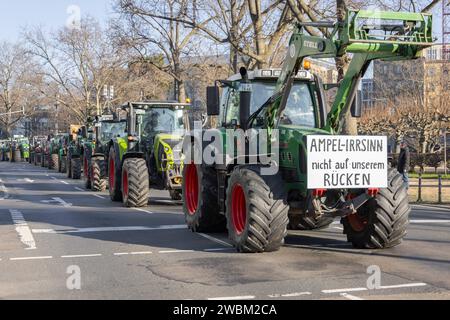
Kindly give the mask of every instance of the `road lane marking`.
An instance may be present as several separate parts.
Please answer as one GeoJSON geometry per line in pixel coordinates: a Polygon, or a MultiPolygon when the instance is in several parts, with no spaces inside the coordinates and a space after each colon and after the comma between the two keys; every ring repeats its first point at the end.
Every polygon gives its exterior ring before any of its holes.
{"type": "Polygon", "coordinates": [[[73,189],[84,192],[85,191],[87,191],[78,187],[76,187],[73,189]]]}
{"type": "Polygon", "coordinates": [[[10,261],[17,261],[34,260],[40,260],[53,259],[53,257],[51,256],[42,256],[40,257],[22,257],[14,258],[10,258],[10,261]]]}
{"type": "Polygon", "coordinates": [[[117,256],[122,256],[131,254],[127,252],[124,252],[120,253],[115,253],[112,255],[117,256]]]}
{"type": "Polygon", "coordinates": [[[206,234],[202,233],[196,233],[199,235],[209,240],[222,245],[228,247],[233,247],[233,245],[227,242],[222,240],[206,234]]]}
{"type": "Polygon", "coordinates": [[[269,296],[267,297],[274,298],[291,297],[297,297],[306,295],[310,295],[313,293],[309,292],[296,292],[296,293],[278,294],[267,295],[269,296]]]}
{"type": "Polygon", "coordinates": [[[446,219],[413,219],[409,222],[413,224],[431,223],[437,223],[435,224],[444,223],[450,223],[450,219],[444,220],[446,219]]]}
{"type": "Polygon", "coordinates": [[[94,194],[92,194],[93,196],[98,198],[100,199],[104,199],[106,198],[100,195],[94,194]]]}
{"type": "Polygon", "coordinates": [[[24,218],[23,214],[20,211],[16,210],[9,210],[13,222],[15,226],[15,229],[19,236],[21,242],[26,246],[27,246],[26,250],[32,250],[36,249],[36,243],[34,239],[33,235],[27,223],[24,218]]]}
{"type": "Polygon", "coordinates": [[[257,298],[254,296],[236,296],[234,297],[225,297],[209,298],[206,300],[251,300],[257,298]]]}
{"type": "Polygon", "coordinates": [[[153,212],[140,208],[133,208],[134,210],[150,214],[153,214],[153,212]]]}
{"type": "Polygon", "coordinates": [[[343,228],[341,227],[332,227],[335,229],[339,230],[343,230],[343,228]]]}
{"type": "Polygon", "coordinates": [[[161,254],[180,253],[192,253],[195,251],[193,250],[165,250],[157,252],[161,254]]]}
{"type": "Polygon", "coordinates": [[[99,257],[103,255],[101,254],[85,254],[83,255],[65,255],[60,257],[63,258],[77,258],[94,257],[99,257]]]}
{"type": "Polygon", "coordinates": [[[364,300],[363,298],[357,297],[356,296],[345,293],[342,293],[339,295],[347,299],[352,300],[364,300]]]}
{"type": "Polygon", "coordinates": [[[130,227],[108,227],[88,228],[66,229],[57,230],[53,229],[32,229],[33,233],[38,234],[60,234],[83,233],[107,232],[126,231],[146,231],[169,230],[177,230],[184,229],[187,227],[184,225],[161,225],[163,226],[153,227],[132,226],[130,227]]]}
{"type": "Polygon", "coordinates": [[[69,185],[69,183],[65,181],[60,180],[60,182],[64,184],[69,185]]]}
{"type": "Polygon", "coordinates": [[[427,286],[427,284],[425,283],[411,283],[407,284],[394,285],[386,286],[381,286],[375,289],[388,289],[405,288],[414,287],[427,286]]]}
{"type": "Polygon", "coordinates": [[[49,204],[54,203],[58,203],[62,206],[66,208],[74,206],[73,205],[72,203],[68,203],[66,202],[62,199],[58,197],[53,197],[52,200],[42,200],[39,202],[49,204]]]}
{"type": "Polygon", "coordinates": [[[154,254],[150,251],[144,251],[142,252],[132,252],[129,254],[134,255],[147,255],[154,254]]]}
{"type": "Polygon", "coordinates": [[[361,287],[359,288],[352,288],[336,289],[326,290],[322,290],[322,293],[327,293],[325,294],[332,293],[340,293],[351,292],[362,291],[366,291],[369,289],[367,288],[361,287]]]}

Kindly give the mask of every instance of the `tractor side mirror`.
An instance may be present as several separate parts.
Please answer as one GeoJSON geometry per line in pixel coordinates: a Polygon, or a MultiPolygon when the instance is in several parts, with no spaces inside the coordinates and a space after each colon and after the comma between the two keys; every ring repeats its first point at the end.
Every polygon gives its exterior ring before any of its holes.
{"type": "Polygon", "coordinates": [[[211,87],[207,87],[207,112],[208,116],[218,116],[220,113],[220,96],[219,87],[217,86],[209,86],[211,87]]]}
{"type": "Polygon", "coordinates": [[[358,90],[353,101],[351,108],[351,116],[355,118],[360,118],[362,114],[362,99],[361,92],[358,90]]]}

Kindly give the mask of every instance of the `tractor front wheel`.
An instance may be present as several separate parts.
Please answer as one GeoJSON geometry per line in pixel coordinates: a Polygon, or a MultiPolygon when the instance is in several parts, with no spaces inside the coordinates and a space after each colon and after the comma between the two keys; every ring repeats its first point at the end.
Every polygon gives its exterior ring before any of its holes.
{"type": "Polygon", "coordinates": [[[182,195],[183,199],[183,208],[187,225],[193,232],[219,232],[225,230],[226,221],[224,216],[219,213],[217,175],[214,169],[205,165],[197,165],[192,163],[184,166],[183,173],[182,195]]]}
{"type": "Polygon", "coordinates": [[[53,154],[52,153],[51,158],[52,167],[55,171],[60,172],[60,170],[59,155],[57,154],[53,154]]]}
{"type": "Polygon", "coordinates": [[[83,158],[83,177],[85,184],[85,188],[87,189],[91,189],[92,185],[92,181],[91,179],[92,173],[91,171],[92,169],[89,163],[90,162],[86,153],[85,156],[83,158]]]}
{"type": "Polygon", "coordinates": [[[246,252],[251,253],[276,251],[281,247],[287,234],[288,216],[289,208],[283,182],[280,175],[263,176],[260,172],[261,166],[244,166],[235,168],[229,180],[227,192],[226,207],[226,213],[228,233],[230,239],[239,252],[246,252]]]}
{"type": "Polygon", "coordinates": [[[91,183],[92,191],[97,192],[102,192],[106,190],[106,186],[107,182],[105,178],[106,174],[106,163],[104,159],[102,158],[92,158],[91,163],[91,170],[90,168],[91,176],[91,183]]]}
{"type": "Polygon", "coordinates": [[[60,167],[60,172],[62,173],[66,173],[67,171],[67,158],[66,156],[62,156],[61,158],[60,167]]]}
{"type": "Polygon", "coordinates": [[[147,165],[145,159],[135,158],[130,158],[125,160],[123,165],[122,172],[122,196],[124,205],[131,208],[142,207],[147,206],[149,197],[149,179],[147,165]]]}
{"type": "Polygon", "coordinates": [[[109,154],[108,167],[109,192],[112,201],[122,201],[121,182],[121,171],[120,162],[113,147],[111,149],[109,154]]]}
{"type": "Polygon", "coordinates": [[[359,209],[357,213],[346,217],[340,220],[344,227],[344,232],[347,236],[347,240],[352,243],[355,248],[368,249],[380,249],[394,247],[401,243],[406,233],[406,229],[409,222],[409,214],[411,210],[408,198],[407,190],[401,175],[394,169],[389,169],[388,178],[388,188],[380,190],[378,194],[365,205],[359,209]]]}
{"type": "Polygon", "coordinates": [[[71,161],[72,179],[77,180],[81,179],[81,159],[79,158],[72,158],[71,161]]]}

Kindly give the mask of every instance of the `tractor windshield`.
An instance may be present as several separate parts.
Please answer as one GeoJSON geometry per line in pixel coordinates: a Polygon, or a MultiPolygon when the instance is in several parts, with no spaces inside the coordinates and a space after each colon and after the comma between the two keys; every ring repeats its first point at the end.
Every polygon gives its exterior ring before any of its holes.
{"type": "Polygon", "coordinates": [[[124,135],[126,130],[126,124],[125,120],[120,122],[102,122],[101,124],[100,137],[99,137],[102,142],[109,141],[117,137],[120,137],[124,135]]]}
{"type": "MultiPolygon", "coordinates": [[[[291,90],[287,104],[279,124],[312,127],[316,127],[316,122],[315,111],[311,93],[308,83],[302,82],[295,82],[291,90]]],[[[258,110],[273,94],[276,86],[276,82],[261,81],[259,82],[252,82],[252,93],[250,114],[252,114],[258,110]]],[[[226,122],[230,124],[233,119],[239,119],[239,90],[231,90],[229,98],[227,116],[226,122]]],[[[258,117],[264,117],[263,112],[258,117]]]]}
{"type": "Polygon", "coordinates": [[[143,130],[144,134],[150,135],[154,135],[160,133],[172,133],[177,131],[184,130],[183,114],[183,110],[176,110],[169,108],[154,108],[147,110],[143,118],[143,130]]]}

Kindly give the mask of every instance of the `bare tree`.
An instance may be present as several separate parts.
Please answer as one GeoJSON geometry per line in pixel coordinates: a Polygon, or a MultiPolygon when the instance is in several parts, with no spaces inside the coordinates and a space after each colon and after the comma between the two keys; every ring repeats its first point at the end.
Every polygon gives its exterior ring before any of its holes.
{"type": "Polygon", "coordinates": [[[33,113],[33,107],[41,98],[40,90],[42,82],[37,65],[23,47],[17,44],[6,42],[0,43],[0,114],[0,123],[4,129],[3,135],[9,136],[13,128],[23,119],[33,113]]]}

